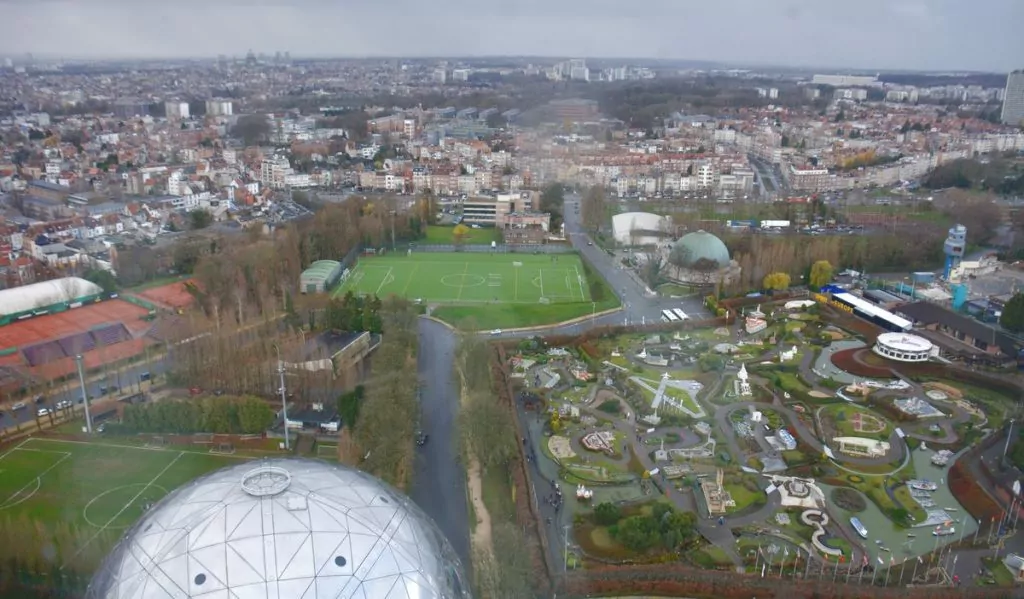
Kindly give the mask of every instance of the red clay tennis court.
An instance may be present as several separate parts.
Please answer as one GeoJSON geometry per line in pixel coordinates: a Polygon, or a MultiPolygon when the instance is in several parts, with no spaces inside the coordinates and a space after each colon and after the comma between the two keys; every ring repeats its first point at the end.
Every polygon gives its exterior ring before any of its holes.
{"type": "Polygon", "coordinates": [[[140,319],[149,313],[146,309],[122,300],[114,299],[73,309],[62,312],[28,319],[0,327],[0,349],[19,348],[89,330],[100,325],[121,322],[132,334],[149,328],[149,323],[140,319]]]}
{"type": "Polygon", "coordinates": [[[194,299],[193,295],[187,291],[185,284],[192,281],[180,281],[148,289],[137,294],[135,294],[142,298],[170,308],[184,308],[189,306],[193,303],[194,299]]]}

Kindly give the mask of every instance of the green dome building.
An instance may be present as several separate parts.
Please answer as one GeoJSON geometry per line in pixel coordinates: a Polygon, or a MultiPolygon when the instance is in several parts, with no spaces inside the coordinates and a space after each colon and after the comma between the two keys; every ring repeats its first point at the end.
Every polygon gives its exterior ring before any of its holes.
{"type": "Polygon", "coordinates": [[[673,252],[683,252],[685,259],[681,266],[688,269],[703,259],[716,263],[720,269],[730,265],[730,256],[727,248],[723,241],[716,236],[703,230],[699,230],[682,236],[673,247],[673,252]]]}

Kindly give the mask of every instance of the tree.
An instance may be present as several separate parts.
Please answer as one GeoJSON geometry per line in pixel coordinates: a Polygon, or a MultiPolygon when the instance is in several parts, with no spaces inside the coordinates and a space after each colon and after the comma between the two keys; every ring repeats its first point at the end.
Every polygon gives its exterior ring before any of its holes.
{"type": "Polygon", "coordinates": [[[452,232],[453,240],[456,245],[462,245],[470,232],[470,228],[465,225],[460,223],[454,227],[452,232]]]}
{"type": "Polygon", "coordinates": [[[781,272],[772,272],[764,277],[762,285],[765,290],[782,290],[786,289],[790,286],[791,278],[787,273],[781,272]]]}
{"type": "Polygon", "coordinates": [[[585,227],[593,232],[597,233],[605,221],[607,213],[607,199],[605,190],[602,186],[596,185],[589,188],[584,195],[581,201],[581,216],[585,227]]]}
{"type": "Polygon", "coordinates": [[[639,270],[639,276],[648,286],[652,291],[665,282],[664,264],[664,260],[660,254],[651,252],[645,255],[643,263],[639,270]]]}
{"type": "Polygon", "coordinates": [[[695,261],[690,268],[699,275],[701,284],[706,285],[710,284],[713,274],[718,271],[721,265],[717,261],[707,258],[702,257],[695,261]]]}
{"type": "Polygon", "coordinates": [[[232,129],[232,135],[243,140],[246,145],[253,145],[267,140],[271,129],[269,121],[266,115],[262,114],[241,115],[232,129]]]}
{"type": "Polygon", "coordinates": [[[364,397],[365,388],[361,385],[357,385],[353,390],[341,395],[338,400],[338,410],[343,426],[353,429],[357,421],[360,407],[364,397]]]}
{"type": "Polygon", "coordinates": [[[539,207],[541,211],[551,214],[551,229],[556,230],[561,223],[564,204],[564,190],[561,184],[556,182],[549,185],[543,189],[540,196],[539,207]]]}
{"type": "Polygon", "coordinates": [[[1016,333],[1024,331],[1024,293],[1016,293],[1004,306],[1000,320],[1000,324],[1009,331],[1016,333]]]}
{"type": "Polygon", "coordinates": [[[105,293],[111,293],[117,291],[118,287],[117,281],[112,273],[106,270],[93,268],[85,271],[82,276],[84,279],[94,283],[102,288],[105,293]]]}
{"type": "Polygon", "coordinates": [[[621,509],[616,504],[604,502],[597,505],[594,510],[594,521],[598,524],[604,526],[610,526],[616,523],[621,519],[622,515],[621,509]]]}
{"type": "Polygon", "coordinates": [[[817,290],[831,282],[833,275],[833,266],[826,260],[818,260],[812,264],[810,271],[808,282],[812,289],[817,290]]]}
{"type": "Polygon", "coordinates": [[[629,549],[638,552],[646,551],[658,543],[660,537],[657,520],[651,516],[635,515],[624,519],[617,524],[615,537],[618,542],[629,549]]]}
{"type": "Polygon", "coordinates": [[[946,212],[954,221],[963,225],[967,228],[972,244],[984,245],[995,237],[1003,220],[1002,212],[995,202],[995,197],[990,194],[954,189],[943,195],[948,204],[946,212]]]}
{"type": "Polygon", "coordinates": [[[200,209],[189,211],[189,219],[191,230],[199,230],[208,227],[213,221],[213,215],[207,210],[200,209]]]}

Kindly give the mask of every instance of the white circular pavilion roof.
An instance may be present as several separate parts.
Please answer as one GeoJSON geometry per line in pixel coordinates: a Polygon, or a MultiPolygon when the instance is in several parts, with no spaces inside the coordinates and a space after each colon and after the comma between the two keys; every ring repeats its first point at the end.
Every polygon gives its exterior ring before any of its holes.
{"type": "Polygon", "coordinates": [[[930,351],[933,346],[932,342],[920,336],[906,333],[902,333],[890,332],[879,335],[876,342],[884,346],[898,351],[911,352],[925,352],[930,351]]]}

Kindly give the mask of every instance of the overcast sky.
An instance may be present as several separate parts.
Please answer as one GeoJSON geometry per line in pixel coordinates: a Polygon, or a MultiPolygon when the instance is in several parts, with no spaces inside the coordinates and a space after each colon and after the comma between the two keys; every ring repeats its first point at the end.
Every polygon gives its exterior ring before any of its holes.
{"type": "Polygon", "coordinates": [[[241,56],[250,48],[256,52],[290,51],[293,56],[412,56],[523,55],[578,57],[665,58],[792,66],[825,66],[872,69],[981,70],[1001,72],[1024,67],[1024,0],[337,0],[174,0],[167,2],[127,0],[0,0],[0,18],[5,24],[0,41],[0,54],[72,57],[198,57],[222,54],[241,56]]]}

